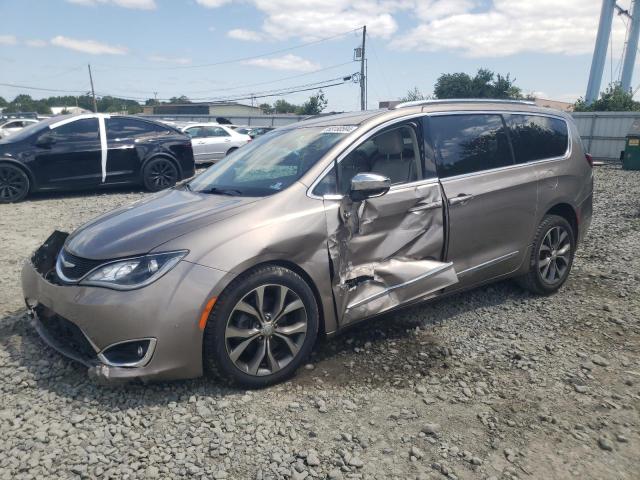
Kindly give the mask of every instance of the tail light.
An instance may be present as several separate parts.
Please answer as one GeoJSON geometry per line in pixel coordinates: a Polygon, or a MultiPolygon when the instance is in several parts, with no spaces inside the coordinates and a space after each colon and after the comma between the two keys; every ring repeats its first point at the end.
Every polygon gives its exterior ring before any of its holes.
{"type": "Polygon", "coordinates": [[[590,167],[593,168],[593,158],[591,154],[587,153],[585,153],[585,158],[590,167]]]}

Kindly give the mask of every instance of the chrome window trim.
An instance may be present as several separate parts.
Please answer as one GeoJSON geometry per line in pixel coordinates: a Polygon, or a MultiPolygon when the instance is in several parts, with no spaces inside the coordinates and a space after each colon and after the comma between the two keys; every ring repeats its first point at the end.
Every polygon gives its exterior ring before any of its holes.
{"type": "MultiPolygon", "coordinates": [[[[339,163],[354,150],[380,131],[388,127],[411,119],[424,117],[426,113],[420,112],[412,114],[394,118],[378,125],[365,132],[339,154],[335,163],[339,163]]],[[[333,159],[310,186],[307,190],[307,197],[314,199],[322,199],[325,197],[312,193],[316,187],[332,169],[334,165],[333,159]]],[[[437,182],[437,177],[432,177],[412,182],[410,184],[421,183],[427,180],[437,182]]],[[[408,183],[392,185],[390,191],[396,190],[394,187],[403,186],[408,186],[408,183]]],[[[329,195],[341,195],[339,194],[326,194],[329,195]]]]}
{"type": "Polygon", "coordinates": [[[530,112],[515,110],[464,110],[466,111],[440,112],[425,113],[425,116],[431,117],[436,116],[482,114],[506,115],[510,114],[517,115],[540,116],[554,118],[563,121],[567,128],[568,146],[564,154],[560,156],[535,160],[523,163],[515,163],[510,165],[488,169],[447,177],[438,177],[443,184],[451,180],[470,177],[488,173],[498,172],[511,169],[555,161],[560,161],[569,159],[573,152],[573,138],[571,128],[567,119],[560,115],[545,113],[530,112]]]}

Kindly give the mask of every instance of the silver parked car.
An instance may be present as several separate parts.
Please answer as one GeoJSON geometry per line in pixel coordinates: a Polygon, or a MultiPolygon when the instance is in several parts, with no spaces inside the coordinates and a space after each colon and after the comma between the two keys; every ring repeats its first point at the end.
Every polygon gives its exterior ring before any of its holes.
{"type": "Polygon", "coordinates": [[[251,141],[253,139],[247,134],[239,133],[227,126],[217,124],[206,123],[202,124],[190,124],[182,128],[182,131],[188,134],[192,139],[192,146],[196,163],[211,163],[221,159],[251,141]]]}
{"type": "Polygon", "coordinates": [[[259,387],[278,382],[293,374],[310,352],[319,334],[328,335],[384,312],[512,276],[536,294],[552,294],[568,279],[577,245],[585,237],[592,215],[593,169],[570,115],[521,102],[487,101],[428,101],[403,104],[393,109],[321,117],[279,129],[261,137],[186,184],[106,214],[81,227],[71,235],[56,231],[23,267],[22,280],[24,295],[36,328],[48,343],[88,366],[91,373],[105,380],[189,378],[211,370],[244,386],[259,387]]]}
{"type": "Polygon", "coordinates": [[[24,128],[30,125],[37,124],[40,120],[29,118],[13,118],[9,119],[3,123],[0,123],[0,138],[5,138],[11,135],[20,131],[24,128]]]}

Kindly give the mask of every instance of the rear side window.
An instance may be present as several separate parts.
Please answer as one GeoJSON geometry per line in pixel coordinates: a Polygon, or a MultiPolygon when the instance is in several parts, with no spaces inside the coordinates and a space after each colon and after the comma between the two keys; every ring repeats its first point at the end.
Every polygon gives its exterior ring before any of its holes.
{"type": "Polygon", "coordinates": [[[563,156],[568,148],[568,131],[566,122],[558,118],[536,115],[509,114],[504,116],[509,132],[513,146],[516,163],[524,163],[532,161],[563,156]]]}
{"type": "Polygon", "coordinates": [[[87,141],[98,140],[99,136],[98,129],[98,118],[85,118],[83,119],[79,119],[52,129],[52,133],[57,140],[63,142],[67,141],[71,142],[80,141],[87,141]]]}
{"type": "Polygon", "coordinates": [[[511,165],[513,161],[503,121],[500,115],[494,114],[464,114],[462,115],[452,115],[434,116],[429,119],[429,129],[436,160],[439,176],[443,178],[511,165]]]}
{"type": "Polygon", "coordinates": [[[109,139],[133,137],[135,136],[162,133],[168,133],[170,130],[156,124],[128,118],[111,117],[106,120],[107,136],[109,139]]]}

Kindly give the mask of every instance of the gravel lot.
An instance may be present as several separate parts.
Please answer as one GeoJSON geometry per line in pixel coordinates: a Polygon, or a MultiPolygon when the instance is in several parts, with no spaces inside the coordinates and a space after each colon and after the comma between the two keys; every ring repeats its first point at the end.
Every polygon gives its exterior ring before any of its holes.
{"type": "Polygon", "coordinates": [[[318,344],[310,364],[288,383],[261,391],[246,392],[222,387],[208,379],[163,384],[105,387],[91,383],[84,369],[45,347],[26,322],[19,283],[20,262],[56,228],[71,229],[99,213],[143,197],[145,192],[126,190],[95,195],[63,194],[40,196],[18,205],[0,205],[2,248],[0,254],[0,479],[39,478],[146,478],[311,479],[315,478],[400,479],[638,479],[640,475],[640,240],[640,172],[626,172],[614,167],[597,168],[595,215],[588,239],[579,250],[570,280],[559,294],[544,299],[526,294],[508,281],[394,314],[318,344]]]}

